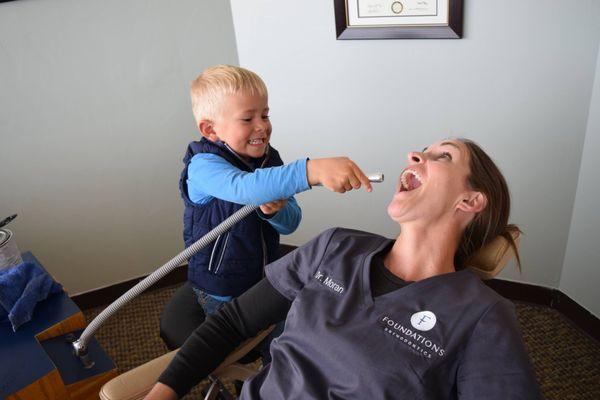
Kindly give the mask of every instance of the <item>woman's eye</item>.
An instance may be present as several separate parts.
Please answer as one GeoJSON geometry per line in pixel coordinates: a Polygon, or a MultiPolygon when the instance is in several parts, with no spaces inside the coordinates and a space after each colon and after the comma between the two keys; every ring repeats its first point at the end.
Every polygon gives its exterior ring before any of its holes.
{"type": "Polygon", "coordinates": [[[249,122],[253,119],[251,118],[243,118],[242,120],[245,122],[249,122]]]}
{"type": "Polygon", "coordinates": [[[269,120],[270,118],[270,116],[268,115],[264,115],[261,117],[265,120],[269,120]]]}
{"type": "Polygon", "coordinates": [[[440,156],[440,158],[445,158],[449,160],[452,160],[452,158],[451,154],[447,152],[443,152],[440,156]]]}

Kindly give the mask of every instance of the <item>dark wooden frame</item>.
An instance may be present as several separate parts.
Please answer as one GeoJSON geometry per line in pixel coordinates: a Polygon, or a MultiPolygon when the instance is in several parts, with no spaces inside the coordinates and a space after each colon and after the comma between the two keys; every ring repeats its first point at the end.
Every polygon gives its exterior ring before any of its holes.
{"type": "Polygon", "coordinates": [[[449,20],[447,26],[440,26],[436,25],[426,26],[391,26],[369,27],[349,27],[348,24],[346,4],[347,6],[347,0],[334,0],[334,7],[336,27],[336,36],[338,40],[359,39],[458,39],[462,37],[463,15],[463,0],[449,0],[449,20]]]}

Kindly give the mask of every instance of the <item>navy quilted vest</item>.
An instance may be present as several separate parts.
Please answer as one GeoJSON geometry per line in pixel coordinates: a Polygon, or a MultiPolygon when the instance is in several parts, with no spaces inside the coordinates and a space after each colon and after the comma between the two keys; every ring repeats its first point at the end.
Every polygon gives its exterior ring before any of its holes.
{"type": "MultiPolygon", "coordinates": [[[[279,234],[268,222],[261,219],[256,212],[249,215],[195,255],[189,259],[188,279],[194,286],[210,294],[222,296],[238,296],[262,279],[264,266],[278,258],[279,234]]],[[[185,226],[183,232],[185,247],[189,246],[243,206],[238,204],[215,198],[202,205],[195,204],[188,198],[187,179],[187,169],[192,157],[199,153],[212,153],[220,156],[241,170],[251,172],[256,168],[279,166],[283,163],[277,151],[270,146],[264,157],[246,162],[221,142],[214,143],[203,138],[198,142],[190,143],[183,161],[185,165],[180,178],[180,188],[185,206],[183,221],[185,226]]]]}

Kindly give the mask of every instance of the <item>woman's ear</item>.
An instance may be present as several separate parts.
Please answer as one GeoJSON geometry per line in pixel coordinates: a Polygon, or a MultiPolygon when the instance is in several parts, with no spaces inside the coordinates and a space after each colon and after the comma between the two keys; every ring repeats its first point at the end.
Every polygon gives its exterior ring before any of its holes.
{"type": "Polygon", "coordinates": [[[214,125],[212,121],[204,119],[203,119],[198,123],[198,127],[200,132],[202,136],[209,140],[213,142],[215,142],[219,139],[214,129],[214,125]]]}
{"type": "Polygon", "coordinates": [[[480,192],[474,191],[468,193],[466,198],[459,202],[457,206],[461,211],[472,213],[477,213],[485,209],[487,205],[487,199],[485,195],[480,192]]]}

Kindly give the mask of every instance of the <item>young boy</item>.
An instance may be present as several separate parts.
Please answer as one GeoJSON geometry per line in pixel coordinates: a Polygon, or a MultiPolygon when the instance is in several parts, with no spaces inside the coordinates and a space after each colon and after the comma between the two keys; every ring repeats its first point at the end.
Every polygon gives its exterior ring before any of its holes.
{"type": "Polygon", "coordinates": [[[369,192],[371,187],[367,177],[352,161],[344,157],[309,160],[303,158],[284,166],[278,152],[269,145],[272,129],[269,117],[268,96],[265,84],[255,73],[239,67],[219,65],[204,71],[190,86],[193,111],[202,139],[189,145],[184,159],[185,167],[181,175],[180,188],[185,205],[184,218],[184,239],[186,247],[192,244],[246,204],[260,205],[260,209],[242,220],[189,260],[188,282],[178,290],[165,308],[161,317],[161,336],[169,348],[178,348],[208,314],[212,314],[232,298],[240,295],[263,277],[264,266],[278,258],[279,234],[291,234],[300,224],[301,211],[293,195],[309,189],[314,185],[321,184],[336,192],[344,192],[365,185],[369,192]]]}

